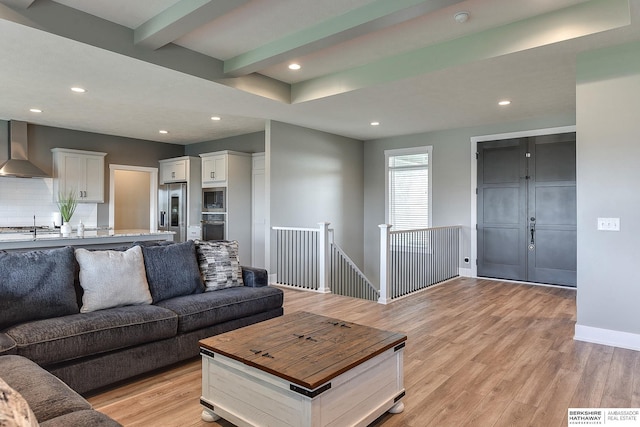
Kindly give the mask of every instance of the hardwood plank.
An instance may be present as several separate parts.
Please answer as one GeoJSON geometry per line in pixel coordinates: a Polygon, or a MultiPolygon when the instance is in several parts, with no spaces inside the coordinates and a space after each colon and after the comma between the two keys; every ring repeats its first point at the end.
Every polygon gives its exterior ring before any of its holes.
{"type": "Polygon", "coordinates": [[[599,407],[602,399],[605,384],[611,364],[614,349],[611,347],[594,344],[590,355],[584,368],[578,385],[570,403],[569,407],[578,408],[586,408],[599,407]]]}
{"type": "Polygon", "coordinates": [[[514,401],[512,401],[505,410],[493,427],[503,427],[523,426],[528,425],[535,412],[536,408],[533,406],[524,404],[514,401]]]}
{"type": "MultiPolygon", "coordinates": [[[[500,426],[504,425],[567,426],[566,414],[569,407],[597,407],[616,402],[633,407],[640,407],[640,353],[572,340],[575,321],[575,292],[569,289],[549,288],[480,279],[458,278],[407,298],[385,305],[346,297],[285,289],[285,313],[304,311],[407,335],[405,351],[405,412],[395,415],[385,414],[371,425],[382,427],[423,427],[428,424],[446,426],[500,426]]],[[[88,397],[91,403],[126,426],[143,426],[232,427],[225,420],[207,424],[200,420],[200,360],[193,361],[132,380],[88,397]]]]}
{"type": "Polygon", "coordinates": [[[460,425],[464,427],[493,426],[504,412],[510,403],[508,400],[496,399],[491,395],[487,395],[474,409],[473,411],[470,411],[467,417],[460,425]]]}
{"type": "Polygon", "coordinates": [[[468,411],[478,406],[483,399],[483,396],[466,390],[463,391],[441,408],[439,412],[431,419],[423,424],[425,426],[432,426],[436,427],[448,425],[451,426],[456,426],[461,425],[463,421],[467,418],[468,411]]]}
{"type": "Polygon", "coordinates": [[[599,406],[613,408],[623,408],[630,407],[633,394],[633,372],[639,357],[640,352],[626,349],[616,348],[613,353],[611,364],[607,377],[603,391],[603,396],[599,406]]]}
{"type": "Polygon", "coordinates": [[[556,373],[548,390],[542,395],[535,413],[530,422],[530,426],[538,426],[542,427],[560,425],[568,425],[565,421],[570,400],[576,388],[580,378],[577,372],[561,369],[556,373]]]}

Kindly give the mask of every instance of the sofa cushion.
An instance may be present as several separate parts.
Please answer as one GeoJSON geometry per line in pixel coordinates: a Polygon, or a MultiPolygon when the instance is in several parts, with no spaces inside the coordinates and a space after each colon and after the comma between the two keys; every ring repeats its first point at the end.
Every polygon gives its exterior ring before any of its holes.
{"type": "Polygon", "coordinates": [[[169,309],[178,315],[178,332],[183,333],[235,319],[241,318],[281,307],[283,302],[283,292],[276,288],[267,286],[258,288],[240,287],[230,288],[198,295],[193,295],[174,298],[160,302],[158,306],[169,309]]]}
{"type": "Polygon", "coordinates": [[[19,427],[37,427],[38,423],[36,417],[26,401],[21,395],[0,378],[0,426],[19,427]]]}
{"type": "Polygon", "coordinates": [[[130,306],[98,311],[24,323],[7,329],[6,333],[14,339],[18,348],[18,354],[26,357],[44,366],[73,359],[172,337],[176,334],[178,322],[176,314],[161,307],[147,305],[145,306],[130,306]]]}
{"type": "Polygon", "coordinates": [[[204,288],[197,261],[195,245],[193,241],[163,246],[142,246],[142,251],[147,279],[152,297],[154,303],[173,297],[194,294],[203,292],[204,288]]]}
{"type": "Polygon", "coordinates": [[[139,246],[135,246],[125,251],[91,251],[80,248],[76,249],[75,254],[80,267],[79,278],[83,291],[81,312],[85,313],[108,308],[132,305],[150,304],[152,300],[145,272],[142,250],[139,246]]]}
{"type": "Polygon", "coordinates": [[[17,348],[15,341],[9,336],[5,333],[0,332],[0,356],[10,354],[16,354],[17,348]]]}
{"type": "Polygon", "coordinates": [[[16,253],[0,251],[0,330],[12,325],[26,321],[61,316],[78,313],[74,283],[75,261],[72,247],[57,249],[16,253]]]}
{"type": "Polygon", "coordinates": [[[35,363],[25,358],[13,355],[0,357],[0,375],[10,386],[21,394],[28,403],[40,423],[68,413],[91,408],[90,404],[78,394],[57,378],[40,367],[35,363]]]}
{"type": "Polygon", "coordinates": [[[196,240],[196,246],[198,263],[201,271],[205,286],[205,291],[211,291],[239,286],[243,286],[241,265],[238,256],[238,241],[204,241],[196,240]]]}

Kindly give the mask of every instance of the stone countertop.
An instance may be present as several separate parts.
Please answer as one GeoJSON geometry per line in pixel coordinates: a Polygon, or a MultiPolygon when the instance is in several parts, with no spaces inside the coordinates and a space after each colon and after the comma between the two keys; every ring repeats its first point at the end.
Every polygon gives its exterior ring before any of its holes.
{"type": "Polygon", "coordinates": [[[131,243],[135,241],[154,241],[167,240],[172,241],[174,237],[175,232],[157,231],[152,231],[141,229],[127,229],[123,230],[103,229],[85,231],[83,237],[78,236],[76,230],[73,230],[69,237],[64,237],[59,233],[46,232],[38,233],[34,239],[33,233],[12,233],[0,234],[0,250],[48,248],[68,246],[89,247],[107,246],[120,245],[124,243],[131,243]]]}

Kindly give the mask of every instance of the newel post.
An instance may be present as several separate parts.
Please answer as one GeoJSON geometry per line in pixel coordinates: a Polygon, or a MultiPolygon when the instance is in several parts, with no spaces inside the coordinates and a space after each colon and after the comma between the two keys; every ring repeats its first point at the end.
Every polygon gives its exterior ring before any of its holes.
{"type": "Polygon", "coordinates": [[[330,278],[329,243],[329,222],[320,222],[319,224],[319,281],[318,292],[323,293],[330,293],[329,276],[330,278]]]}
{"type": "Polygon", "coordinates": [[[390,282],[389,259],[390,250],[389,249],[389,235],[392,225],[388,224],[379,224],[380,232],[380,294],[378,302],[382,304],[386,304],[391,301],[390,294],[390,282]]]}

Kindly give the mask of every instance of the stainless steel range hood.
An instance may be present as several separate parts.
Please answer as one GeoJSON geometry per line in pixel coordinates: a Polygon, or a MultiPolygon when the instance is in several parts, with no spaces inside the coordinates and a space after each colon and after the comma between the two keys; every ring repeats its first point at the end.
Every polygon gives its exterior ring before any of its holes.
{"type": "Polygon", "coordinates": [[[48,175],[29,161],[28,156],[27,122],[11,120],[9,123],[9,159],[0,168],[0,176],[28,178],[39,177],[47,177],[48,175]]]}

